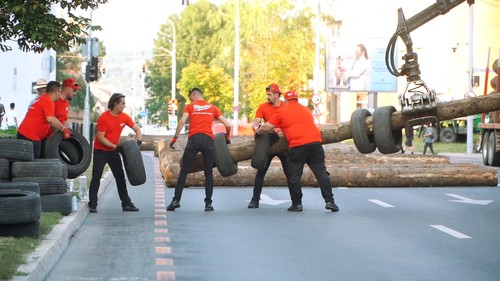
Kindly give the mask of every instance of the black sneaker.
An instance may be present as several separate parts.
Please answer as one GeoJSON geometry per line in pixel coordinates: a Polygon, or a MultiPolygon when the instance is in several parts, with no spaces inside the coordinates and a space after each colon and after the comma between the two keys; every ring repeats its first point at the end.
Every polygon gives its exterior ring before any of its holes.
{"type": "Polygon", "coordinates": [[[128,205],[122,206],[122,211],[127,212],[136,212],[140,210],[134,205],[134,204],[130,202],[130,203],[126,204],[128,205]]]}
{"type": "Polygon", "coordinates": [[[325,209],[330,210],[333,212],[335,212],[339,211],[339,207],[337,206],[333,200],[332,201],[326,202],[325,209]]]}
{"type": "Polygon", "coordinates": [[[89,212],[92,213],[97,213],[96,205],[88,203],[89,212]]]}
{"type": "Polygon", "coordinates": [[[180,202],[176,200],[174,200],[170,203],[171,204],[167,206],[166,210],[169,211],[175,211],[175,209],[181,207],[180,202]]]}
{"type": "Polygon", "coordinates": [[[290,212],[302,212],[303,210],[303,206],[300,204],[292,204],[287,210],[290,212]]]}
{"type": "Polygon", "coordinates": [[[248,208],[252,209],[255,208],[259,208],[259,199],[255,199],[253,197],[248,205],[248,208]]]}
{"type": "Polygon", "coordinates": [[[212,205],[210,204],[205,204],[205,208],[204,211],[214,211],[214,209],[212,205]]]}

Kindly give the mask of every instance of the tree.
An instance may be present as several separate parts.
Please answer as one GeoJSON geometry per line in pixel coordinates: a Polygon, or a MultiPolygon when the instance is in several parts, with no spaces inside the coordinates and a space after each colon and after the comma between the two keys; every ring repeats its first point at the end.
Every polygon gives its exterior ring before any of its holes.
{"type": "MultiPolygon", "coordinates": [[[[109,1],[107,0],[49,0],[27,1],[5,0],[0,1],[0,52],[12,51],[12,48],[5,43],[9,41],[17,42],[19,49],[25,52],[31,52],[40,53],[48,49],[52,49],[56,51],[69,51],[72,45],[85,44],[85,35],[87,35],[87,29],[90,24],[91,19],[73,14],[79,9],[87,10],[97,8],[99,4],[103,4],[109,1]],[[51,5],[58,5],[67,12],[67,19],[57,17],[50,13],[51,5]]],[[[91,28],[95,30],[100,30],[100,27],[96,26],[91,28]]]]}
{"type": "Polygon", "coordinates": [[[232,96],[233,92],[232,79],[228,74],[225,74],[223,69],[219,67],[208,68],[204,65],[200,64],[192,63],[182,70],[182,78],[177,84],[180,90],[181,95],[186,99],[188,98],[189,89],[195,87],[200,88],[203,92],[204,99],[218,107],[227,118],[227,112],[232,112],[232,96]]]}

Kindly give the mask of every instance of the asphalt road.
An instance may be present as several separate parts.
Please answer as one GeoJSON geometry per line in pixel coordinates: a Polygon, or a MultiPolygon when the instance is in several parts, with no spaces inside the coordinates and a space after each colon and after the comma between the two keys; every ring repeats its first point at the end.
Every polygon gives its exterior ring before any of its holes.
{"type": "Polygon", "coordinates": [[[500,189],[496,187],[404,188],[334,188],[335,199],[341,210],[337,213],[325,211],[319,188],[304,188],[304,212],[292,213],[286,211],[290,204],[287,188],[266,187],[260,209],[246,209],[252,192],[251,188],[217,187],[213,195],[215,212],[204,212],[204,190],[200,188],[185,189],[179,210],[166,213],[165,208],[173,195],[173,189],[165,189],[158,168],[158,159],[147,153],[144,157],[148,181],[142,186],[129,188],[130,196],[141,211],[137,213],[122,213],[114,181],[99,200],[98,213],[89,215],[46,280],[175,280],[198,281],[269,280],[273,281],[375,280],[500,280],[500,240],[498,236],[500,229],[500,189]]]}

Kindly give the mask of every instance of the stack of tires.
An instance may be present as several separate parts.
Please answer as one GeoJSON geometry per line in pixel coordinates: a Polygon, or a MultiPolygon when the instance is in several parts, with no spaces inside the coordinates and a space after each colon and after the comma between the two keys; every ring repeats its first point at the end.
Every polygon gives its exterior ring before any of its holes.
{"type": "Polygon", "coordinates": [[[12,183],[18,183],[22,182],[26,183],[33,182],[38,183],[40,191],[41,208],[42,212],[58,212],[64,215],[70,214],[72,210],[72,195],[67,192],[67,185],[65,180],[67,177],[67,171],[66,166],[61,163],[58,159],[36,159],[24,162],[18,161],[12,163],[12,183]]]}
{"type": "Polygon", "coordinates": [[[15,162],[29,161],[33,161],[33,150],[32,143],[28,141],[12,139],[0,139],[0,236],[23,237],[32,237],[37,238],[40,233],[40,224],[41,204],[39,184],[32,182],[25,182],[11,183],[12,171],[11,167],[15,162]]]}

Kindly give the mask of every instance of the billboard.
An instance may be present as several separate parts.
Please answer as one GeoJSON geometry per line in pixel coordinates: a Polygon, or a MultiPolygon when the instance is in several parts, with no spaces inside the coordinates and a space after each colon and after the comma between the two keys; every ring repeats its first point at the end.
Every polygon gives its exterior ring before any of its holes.
{"type": "Polygon", "coordinates": [[[327,89],[332,92],[344,92],[348,91],[355,92],[397,92],[397,77],[391,75],[387,69],[385,62],[385,52],[389,39],[381,38],[347,38],[337,37],[328,44],[326,72],[327,89]]]}

